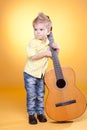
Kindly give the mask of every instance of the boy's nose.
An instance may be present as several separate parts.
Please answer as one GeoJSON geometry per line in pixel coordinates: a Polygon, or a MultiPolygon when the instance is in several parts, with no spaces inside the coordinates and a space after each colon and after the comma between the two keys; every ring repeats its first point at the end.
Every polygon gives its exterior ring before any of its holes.
{"type": "Polygon", "coordinates": [[[40,30],[37,30],[37,33],[40,33],[40,30]]]}

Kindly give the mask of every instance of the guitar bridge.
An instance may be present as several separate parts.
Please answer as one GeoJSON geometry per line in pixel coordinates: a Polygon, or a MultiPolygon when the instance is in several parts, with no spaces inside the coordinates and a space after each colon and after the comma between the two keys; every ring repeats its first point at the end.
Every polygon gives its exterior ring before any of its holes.
{"type": "Polygon", "coordinates": [[[68,105],[75,103],[76,103],[76,102],[75,98],[74,100],[70,100],[65,102],[61,102],[54,105],[57,107],[68,105]]]}

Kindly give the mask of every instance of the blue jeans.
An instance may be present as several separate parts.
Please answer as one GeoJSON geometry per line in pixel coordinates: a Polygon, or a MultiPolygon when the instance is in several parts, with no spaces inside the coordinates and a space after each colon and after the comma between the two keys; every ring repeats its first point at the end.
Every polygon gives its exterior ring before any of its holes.
{"type": "Polygon", "coordinates": [[[43,78],[37,78],[30,75],[24,72],[24,80],[26,92],[27,96],[26,94],[27,107],[27,111],[29,115],[36,114],[34,113],[40,114],[44,114],[44,83],[43,78]]]}

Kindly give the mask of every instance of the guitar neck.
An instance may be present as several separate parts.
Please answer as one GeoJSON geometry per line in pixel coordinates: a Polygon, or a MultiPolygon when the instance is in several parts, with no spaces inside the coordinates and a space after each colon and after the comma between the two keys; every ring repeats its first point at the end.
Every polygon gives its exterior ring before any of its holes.
{"type": "Polygon", "coordinates": [[[48,37],[50,44],[50,48],[52,55],[52,57],[54,68],[57,81],[59,79],[63,79],[63,75],[60,64],[57,53],[58,52],[54,49],[53,49],[51,45],[52,45],[53,42],[54,44],[54,40],[52,32],[48,35],[48,37]]]}

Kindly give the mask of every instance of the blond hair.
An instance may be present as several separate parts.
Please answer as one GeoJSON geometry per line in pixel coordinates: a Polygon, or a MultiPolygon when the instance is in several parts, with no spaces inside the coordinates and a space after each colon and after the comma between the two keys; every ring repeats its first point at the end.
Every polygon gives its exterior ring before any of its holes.
{"type": "Polygon", "coordinates": [[[32,25],[33,23],[33,27],[37,24],[41,23],[45,24],[47,29],[51,29],[52,27],[52,23],[49,17],[50,16],[48,16],[41,12],[42,13],[39,13],[37,17],[34,19],[32,25]]]}

